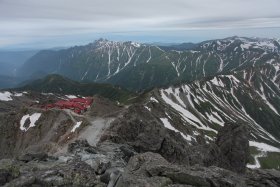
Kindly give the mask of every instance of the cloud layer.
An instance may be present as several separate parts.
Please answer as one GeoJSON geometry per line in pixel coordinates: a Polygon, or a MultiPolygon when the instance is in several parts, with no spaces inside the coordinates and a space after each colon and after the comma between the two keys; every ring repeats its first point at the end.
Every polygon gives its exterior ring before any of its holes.
{"type": "MultiPolygon", "coordinates": [[[[202,34],[201,38],[207,38],[206,33],[221,31],[238,34],[243,30],[248,30],[249,34],[258,34],[257,30],[265,29],[268,36],[274,37],[280,27],[280,0],[181,0],[174,0],[170,1],[156,0],[60,0],[0,0],[0,47],[11,46],[22,44],[40,45],[37,43],[46,43],[51,42],[47,45],[56,45],[49,40],[65,42],[71,37],[74,43],[77,39],[85,40],[103,35],[112,36],[124,36],[143,35],[143,39],[145,35],[161,35],[170,37],[173,35],[181,35],[182,40],[184,37],[184,33],[190,33],[189,38],[194,30],[202,34]]],[[[264,35],[261,31],[259,35],[264,35]]]]}

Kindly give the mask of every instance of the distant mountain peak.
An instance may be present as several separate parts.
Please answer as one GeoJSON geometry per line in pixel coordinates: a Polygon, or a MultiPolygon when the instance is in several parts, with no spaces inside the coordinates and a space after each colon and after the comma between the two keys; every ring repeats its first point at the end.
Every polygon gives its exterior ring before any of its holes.
{"type": "Polygon", "coordinates": [[[141,47],[142,44],[134,41],[114,41],[102,38],[99,39],[94,42],[94,44],[99,47],[108,46],[106,47],[111,46],[115,46],[130,45],[137,48],[140,47],[141,47]]]}

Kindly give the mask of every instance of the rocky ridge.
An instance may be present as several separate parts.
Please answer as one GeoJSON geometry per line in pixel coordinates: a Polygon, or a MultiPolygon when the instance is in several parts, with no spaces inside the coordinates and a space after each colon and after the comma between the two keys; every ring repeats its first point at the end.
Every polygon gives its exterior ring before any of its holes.
{"type": "MultiPolygon", "coordinates": [[[[58,137],[70,137],[61,142],[56,138],[46,139],[47,135],[55,130],[55,126],[45,126],[44,118],[50,120],[52,112],[59,112],[54,110],[46,111],[38,111],[35,106],[28,106],[31,92],[18,98],[13,97],[13,101],[4,102],[6,108],[10,107],[10,112],[17,109],[12,106],[16,102],[20,103],[27,108],[27,111],[19,112],[15,115],[23,115],[32,109],[37,112],[41,112],[43,118],[38,120],[35,127],[30,128],[27,132],[18,132],[4,137],[15,142],[26,142],[24,146],[12,147],[18,143],[10,143],[9,150],[13,150],[9,154],[1,155],[0,166],[0,185],[9,186],[116,186],[220,186],[276,186],[280,184],[279,178],[280,172],[275,170],[253,170],[246,168],[249,155],[248,128],[245,124],[227,123],[218,130],[217,136],[211,141],[207,141],[202,134],[190,139],[184,133],[166,128],[161,119],[165,113],[162,107],[158,106],[155,97],[151,104],[156,112],[152,113],[145,107],[145,103],[139,103],[128,106],[119,106],[112,102],[101,98],[95,98],[95,104],[82,116],[71,115],[75,119],[88,121],[73,133],[68,132],[72,129],[71,123],[64,125],[65,130],[58,137]],[[32,133],[41,134],[36,140],[36,144],[45,139],[44,143],[51,145],[52,149],[41,146],[35,149],[32,141],[25,141],[33,137],[32,133]],[[102,123],[103,130],[98,131],[96,120],[101,118],[104,120],[111,119],[108,124],[102,123]],[[92,128],[94,129],[89,137],[84,134],[92,128]],[[92,136],[96,136],[94,142],[92,136]],[[39,129],[44,127],[44,131],[39,129]]],[[[44,95],[38,94],[37,99],[41,102],[47,97],[55,99],[59,95],[44,95]]],[[[20,125],[20,118],[14,118],[13,129],[16,132],[20,125]]],[[[11,129],[11,123],[5,123],[1,120],[1,128],[11,129]]],[[[66,115],[69,111],[59,110],[60,115],[66,115]]],[[[61,129],[62,122],[56,121],[57,128],[61,129]]],[[[8,149],[1,144],[1,150],[8,149]]],[[[72,117],[68,115],[65,120],[72,117]]],[[[7,114],[5,110],[1,114],[7,114]]]]}

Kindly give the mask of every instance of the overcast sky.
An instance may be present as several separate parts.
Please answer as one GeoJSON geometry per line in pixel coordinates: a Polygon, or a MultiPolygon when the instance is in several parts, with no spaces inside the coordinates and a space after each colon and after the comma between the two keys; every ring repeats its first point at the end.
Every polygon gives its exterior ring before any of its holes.
{"type": "Polygon", "coordinates": [[[280,0],[0,0],[0,48],[40,48],[60,46],[78,45],[90,42],[100,37],[104,37],[114,40],[133,40],[143,42],[197,42],[208,39],[221,38],[236,35],[258,37],[280,38],[280,0]]]}

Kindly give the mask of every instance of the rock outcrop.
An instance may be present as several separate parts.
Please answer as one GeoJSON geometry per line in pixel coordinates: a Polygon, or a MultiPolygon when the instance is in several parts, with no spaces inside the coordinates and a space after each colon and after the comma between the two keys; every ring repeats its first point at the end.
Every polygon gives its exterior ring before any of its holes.
{"type": "Polygon", "coordinates": [[[233,186],[237,187],[254,186],[269,186],[274,187],[280,185],[280,177],[279,179],[280,172],[273,170],[250,170],[247,175],[241,175],[237,173],[224,169],[215,166],[207,167],[197,166],[193,166],[189,167],[181,165],[171,164],[160,155],[156,153],[147,152],[142,154],[139,154],[131,158],[124,172],[120,178],[117,182],[116,187],[147,187],[145,186],[153,187],[164,186],[168,187],[183,186],[192,186],[215,187],[233,186]]]}
{"type": "Polygon", "coordinates": [[[202,166],[216,166],[231,170],[231,171],[244,173],[245,171],[249,156],[249,152],[248,131],[245,126],[241,124],[227,123],[225,125],[218,133],[216,142],[205,144],[205,143],[193,145],[192,146],[179,134],[166,128],[149,112],[142,107],[137,105],[129,108],[129,112],[125,113],[122,118],[120,118],[114,122],[109,130],[103,135],[102,139],[112,141],[116,143],[125,143],[130,145],[139,153],[141,153],[149,151],[158,153],[171,163],[183,164],[186,165],[194,165],[198,164],[202,166]]]}
{"type": "Polygon", "coordinates": [[[225,123],[225,125],[218,133],[216,143],[217,145],[220,149],[224,160],[220,167],[221,167],[240,173],[238,172],[244,173],[246,168],[246,165],[249,160],[250,153],[249,152],[249,143],[248,136],[249,138],[249,133],[246,127],[246,126],[236,123],[225,123]]]}
{"type": "Polygon", "coordinates": [[[123,117],[116,120],[112,123],[111,127],[103,136],[100,140],[107,140],[112,141],[116,143],[124,143],[132,146],[136,151],[140,153],[149,151],[156,152],[160,154],[166,159],[170,162],[174,163],[178,163],[182,164],[189,165],[189,146],[187,141],[183,139],[183,137],[174,132],[167,129],[163,126],[161,122],[156,119],[153,115],[145,110],[143,110],[143,106],[136,105],[129,108],[129,111],[124,114],[123,117]]]}
{"type": "Polygon", "coordinates": [[[116,144],[109,142],[104,142],[96,147],[90,146],[86,140],[77,140],[69,145],[67,153],[56,157],[52,157],[42,153],[38,154],[29,153],[23,155],[16,159],[4,159],[0,160],[0,185],[11,186],[69,186],[106,186],[109,184],[114,184],[127,164],[127,160],[136,153],[130,146],[121,144],[116,144]]]}

